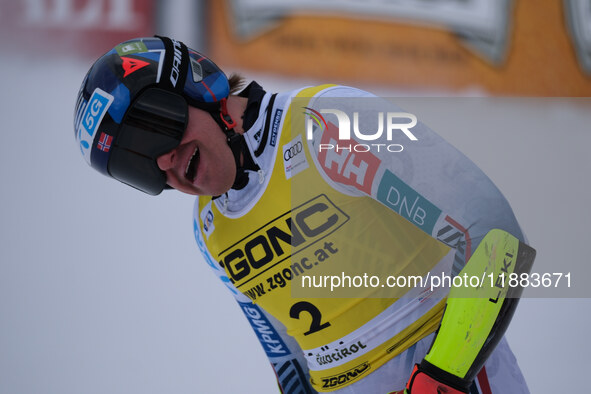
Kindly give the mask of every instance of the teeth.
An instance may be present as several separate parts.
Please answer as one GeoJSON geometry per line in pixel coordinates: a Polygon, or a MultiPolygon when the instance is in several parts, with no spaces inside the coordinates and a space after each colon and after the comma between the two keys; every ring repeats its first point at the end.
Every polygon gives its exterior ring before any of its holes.
{"type": "Polygon", "coordinates": [[[189,159],[187,163],[187,167],[185,169],[185,178],[192,182],[195,180],[195,176],[197,173],[197,167],[196,169],[197,164],[197,160],[199,160],[199,148],[195,148],[195,150],[189,159]]]}
{"type": "Polygon", "coordinates": [[[189,174],[188,173],[189,168],[191,163],[193,159],[197,153],[198,152],[198,148],[196,148],[194,152],[188,161],[187,164],[185,171],[185,175],[189,174]]]}

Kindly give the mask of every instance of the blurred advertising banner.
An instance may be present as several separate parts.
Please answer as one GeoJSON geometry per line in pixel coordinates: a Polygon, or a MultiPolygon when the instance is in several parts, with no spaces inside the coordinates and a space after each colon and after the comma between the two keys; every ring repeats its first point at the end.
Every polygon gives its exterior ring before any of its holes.
{"type": "Polygon", "coordinates": [[[591,0],[303,0],[297,1],[283,0],[209,0],[209,54],[222,65],[317,78],[327,82],[352,83],[359,82],[381,84],[406,89],[438,90],[459,92],[474,89],[493,94],[556,96],[587,96],[591,94],[591,0]]]}
{"type": "Polygon", "coordinates": [[[6,47],[39,51],[46,53],[73,53],[92,56],[98,56],[110,49],[114,44],[137,36],[149,36],[154,34],[154,0],[0,0],[0,43],[6,47]]]}

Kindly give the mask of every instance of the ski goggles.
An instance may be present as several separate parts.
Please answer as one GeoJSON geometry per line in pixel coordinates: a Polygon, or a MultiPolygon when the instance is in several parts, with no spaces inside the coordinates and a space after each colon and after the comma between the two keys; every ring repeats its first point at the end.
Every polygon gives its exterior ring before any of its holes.
{"type": "Polygon", "coordinates": [[[181,95],[159,88],[149,88],[142,93],[131,105],[121,123],[108,163],[108,170],[111,176],[124,183],[151,195],[159,195],[166,186],[166,173],[158,167],[156,159],[162,155],[169,152],[178,146],[181,141],[188,122],[188,105],[186,101],[181,95]]]}

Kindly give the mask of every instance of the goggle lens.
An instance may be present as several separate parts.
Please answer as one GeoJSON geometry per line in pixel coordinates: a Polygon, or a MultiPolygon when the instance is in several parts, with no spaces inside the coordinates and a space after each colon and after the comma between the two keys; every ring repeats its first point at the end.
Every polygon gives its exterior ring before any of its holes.
{"type": "Polygon", "coordinates": [[[115,178],[122,182],[151,195],[158,195],[166,186],[166,175],[157,165],[156,158],[176,148],[181,141],[188,122],[188,107],[186,101],[181,95],[157,88],[150,88],[141,94],[131,105],[122,122],[109,160],[108,171],[115,178]]]}

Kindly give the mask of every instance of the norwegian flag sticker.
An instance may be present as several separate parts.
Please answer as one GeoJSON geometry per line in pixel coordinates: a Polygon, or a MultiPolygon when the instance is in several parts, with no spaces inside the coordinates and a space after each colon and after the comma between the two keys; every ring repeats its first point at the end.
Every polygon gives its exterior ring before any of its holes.
{"type": "Polygon", "coordinates": [[[97,148],[104,152],[109,152],[113,138],[112,136],[102,132],[100,136],[99,140],[97,144],[97,148]]]}

